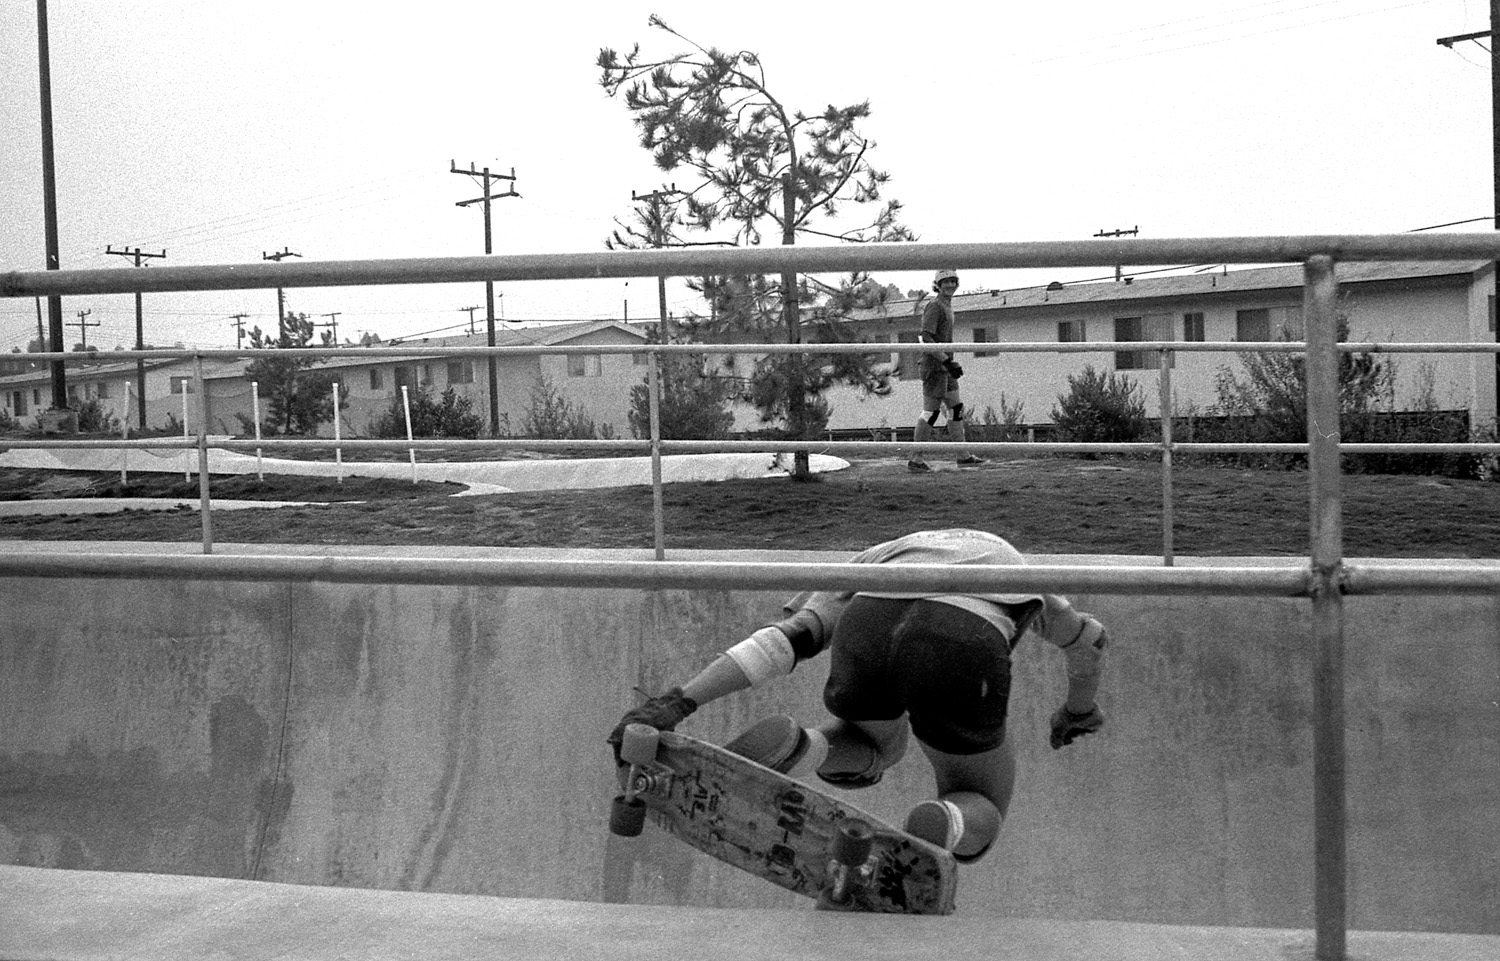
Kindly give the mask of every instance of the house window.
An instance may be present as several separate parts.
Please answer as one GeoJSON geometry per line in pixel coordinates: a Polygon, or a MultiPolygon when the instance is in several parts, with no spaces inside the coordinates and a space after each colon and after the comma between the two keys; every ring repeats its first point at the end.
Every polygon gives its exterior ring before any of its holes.
{"type": "Polygon", "coordinates": [[[77,403],[79,399],[79,392],[76,384],[71,384],[67,386],[67,397],[70,403],[77,403]]]}
{"type": "Polygon", "coordinates": [[[1057,326],[1057,339],[1059,343],[1068,343],[1083,342],[1087,340],[1085,322],[1081,320],[1060,321],[1057,326]]]}
{"type": "Polygon", "coordinates": [[[33,406],[41,407],[41,389],[33,389],[32,393],[33,401],[33,406]]]}
{"type": "Polygon", "coordinates": [[[1186,342],[1205,342],[1204,317],[1203,312],[1190,312],[1183,315],[1183,333],[1182,340],[1186,342]]]}
{"type": "MultiPolygon", "coordinates": [[[[920,380],[920,352],[903,352],[897,355],[897,361],[900,380],[920,380]]],[[[897,341],[901,343],[917,343],[919,339],[919,332],[902,332],[897,334],[897,341]]]]}
{"type": "MultiPolygon", "coordinates": [[[[993,343],[996,339],[995,330],[988,328],[973,328],[973,342],[978,343],[993,343]]],[[[997,356],[1000,352],[996,351],[976,351],[973,356],[977,358],[997,356]]]]}
{"type": "Polygon", "coordinates": [[[433,385],[433,369],[431,364],[423,364],[421,367],[421,386],[428,387],[433,385]]]}
{"type": "Polygon", "coordinates": [[[109,399],[110,395],[109,382],[105,381],[99,381],[95,387],[97,399],[109,399]]]}
{"type": "Polygon", "coordinates": [[[378,391],[383,389],[383,373],[380,369],[372,368],[369,372],[369,386],[372,391],[378,391]]]}
{"type": "Polygon", "coordinates": [[[601,354],[568,354],[567,358],[568,364],[568,376],[573,377],[596,377],[601,375],[601,354]]]}
{"type": "Polygon", "coordinates": [[[20,390],[12,392],[12,408],[16,416],[24,416],[28,413],[25,392],[20,390]]]}
{"type": "Polygon", "coordinates": [[[1236,340],[1244,342],[1298,341],[1304,338],[1304,324],[1301,306],[1283,306],[1278,307],[1241,310],[1236,312],[1236,340]]]}
{"type": "Polygon", "coordinates": [[[1260,308],[1258,309],[1240,310],[1236,312],[1236,342],[1268,342],[1272,339],[1270,325],[1270,309],[1260,308]]]}
{"type": "MultiPolygon", "coordinates": [[[[1142,316],[1114,319],[1114,340],[1118,342],[1140,341],[1144,339],[1142,316]]],[[[1146,369],[1146,351],[1117,351],[1115,354],[1116,370],[1129,370],[1146,369]]]]}
{"type": "Polygon", "coordinates": [[[194,392],[193,385],[193,378],[186,376],[173,376],[170,380],[170,393],[175,394],[190,394],[194,392]]]}
{"type": "Polygon", "coordinates": [[[394,368],[394,385],[398,393],[403,387],[412,388],[416,386],[416,373],[415,368],[409,365],[401,365],[394,368]]]}
{"type": "Polygon", "coordinates": [[[650,354],[646,352],[632,353],[632,362],[633,366],[645,366],[650,364],[650,354]]]}
{"type": "Polygon", "coordinates": [[[465,360],[447,363],[447,381],[450,385],[459,384],[472,384],[474,380],[474,366],[472,361],[465,360]]]}

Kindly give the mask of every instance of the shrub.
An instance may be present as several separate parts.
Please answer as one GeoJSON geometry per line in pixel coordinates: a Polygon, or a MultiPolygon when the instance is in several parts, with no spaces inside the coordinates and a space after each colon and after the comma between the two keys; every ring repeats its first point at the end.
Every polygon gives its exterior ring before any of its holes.
{"type": "MultiPolygon", "coordinates": [[[[484,427],[484,417],[473,409],[472,398],[459,395],[453,387],[447,388],[436,400],[427,388],[418,387],[410,392],[412,437],[435,438],[460,438],[477,439],[484,427]]],[[[403,438],[407,436],[405,409],[401,396],[397,395],[387,409],[371,426],[372,434],[378,438],[403,438]]]]}
{"type": "MultiPolygon", "coordinates": [[[[714,440],[729,437],[735,418],[727,403],[734,390],[730,382],[706,372],[703,355],[662,354],[658,357],[660,394],[659,415],[660,436],[664,439],[714,440]]],[[[632,434],[638,438],[650,438],[650,395],[648,380],[631,388],[628,420],[632,434]]]]}
{"type": "Polygon", "coordinates": [[[80,433],[118,433],[121,425],[119,419],[96,399],[90,399],[81,404],[77,411],[77,428],[80,433]]]}
{"type": "Polygon", "coordinates": [[[1081,374],[1068,376],[1069,392],[1058,396],[1058,405],[1052,407],[1051,416],[1057,427],[1060,439],[1073,442],[1129,443],[1139,441],[1147,434],[1148,426],[1144,401],[1137,393],[1138,388],[1134,381],[1113,372],[1101,373],[1087,364],[1081,374]]]}
{"type": "Polygon", "coordinates": [[[547,376],[541,374],[530,393],[528,408],[522,418],[522,436],[539,439],[614,439],[614,429],[608,425],[600,427],[583,411],[575,407],[560,394],[547,376]]]}
{"type": "Polygon", "coordinates": [[[968,440],[980,442],[1009,442],[1026,440],[1027,434],[1024,418],[1024,402],[1011,403],[1003,391],[999,397],[999,410],[987,405],[980,417],[967,419],[966,435],[968,440]]]}

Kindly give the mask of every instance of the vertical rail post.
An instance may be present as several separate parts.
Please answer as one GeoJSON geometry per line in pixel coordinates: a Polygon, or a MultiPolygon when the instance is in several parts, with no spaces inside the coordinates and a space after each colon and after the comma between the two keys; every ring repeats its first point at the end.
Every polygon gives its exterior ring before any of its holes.
{"type": "Polygon", "coordinates": [[[1312,631],[1314,644],[1313,723],[1315,890],[1315,955],[1318,961],[1345,961],[1347,944],[1346,789],[1343,635],[1339,361],[1336,314],[1337,286],[1333,258],[1321,255],[1309,258],[1304,267],[1304,303],[1311,514],[1312,631]]]}
{"type": "Polygon", "coordinates": [[[660,443],[660,379],[658,365],[658,352],[654,350],[649,352],[648,383],[652,476],[653,515],[655,558],[664,561],[664,519],[660,443]]]}
{"type": "Polygon", "coordinates": [[[198,409],[199,421],[197,438],[200,506],[203,554],[213,553],[213,532],[206,428],[209,414],[209,404],[201,354],[194,356],[194,383],[199,396],[198,409]]]}
{"type": "Polygon", "coordinates": [[[1159,353],[1160,384],[1159,399],[1162,450],[1163,542],[1163,564],[1169,567],[1174,565],[1173,465],[1171,366],[1175,352],[1163,348],[1159,353]]]}

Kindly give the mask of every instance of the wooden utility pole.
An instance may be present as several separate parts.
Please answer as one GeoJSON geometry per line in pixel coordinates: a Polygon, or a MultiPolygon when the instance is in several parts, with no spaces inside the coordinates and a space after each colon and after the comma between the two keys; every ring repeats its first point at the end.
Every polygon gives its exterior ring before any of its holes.
{"type": "Polygon", "coordinates": [[[318,315],[321,316],[331,318],[329,323],[316,325],[317,326],[326,326],[331,328],[332,338],[332,342],[334,346],[338,346],[337,333],[337,323],[336,318],[342,312],[332,312],[318,315]]]}
{"type": "Polygon", "coordinates": [[[86,332],[88,328],[100,326],[99,322],[87,322],[86,317],[92,313],[91,308],[77,311],[78,321],[69,323],[69,326],[79,326],[81,333],[81,343],[83,348],[87,350],[87,336],[86,332]]]}
{"type": "MultiPolygon", "coordinates": [[[[46,0],[37,0],[37,16],[43,193],[46,270],[60,270],[60,260],[50,74],[50,60],[47,7],[46,0]]],[[[68,413],[65,362],[56,360],[50,362],[51,402],[50,417],[44,417],[44,428],[72,433],[77,426],[68,413]]],[[[59,295],[48,295],[48,332],[50,344],[43,344],[51,352],[62,352],[64,335],[61,299],[59,295]]]]}
{"type": "MultiPolygon", "coordinates": [[[[146,389],[144,360],[137,357],[137,403],[138,425],[143,431],[146,427],[146,389]]],[[[107,245],[106,254],[133,257],[135,267],[145,266],[144,261],[153,258],[166,258],[165,248],[159,254],[145,253],[138,247],[133,250],[127,248],[117,251],[107,245]]],[[[135,295],[136,339],[135,350],[144,350],[142,294],[138,291],[135,295]]]]}
{"type": "Polygon", "coordinates": [[[476,305],[463,308],[458,308],[459,312],[467,312],[469,319],[469,334],[472,335],[475,333],[474,322],[474,311],[479,310],[481,305],[476,305]]]}
{"type": "MultiPolygon", "coordinates": [[[[1491,229],[1500,230],[1500,46],[1493,41],[1500,33],[1500,0],[1490,0],[1490,30],[1440,38],[1435,43],[1451,50],[1456,43],[1474,41],[1490,37],[1491,85],[1492,157],[1493,220],[1491,229]]],[[[1500,302],[1500,262],[1493,264],[1495,286],[1488,298],[1488,328],[1500,343],[1500,321],[1497,317],[1497,306],[1500,302]]],[[[1500,410],[1500,352],[1495,357],[1495,386],[1497,410],[1500,410]]]]}
{"type": "Polygon", "coordinates": [[[231,316],[230,321],[230,326],[236,327],[236,349],[242,346],[244,335],[244,320],[250,315],[243,313],[239,313],[231,316]]]}
{"type": "MultiPolygon", "coordinates": [[[[491,173],[490,168],[475,169],[472,162],[468,170],[460,170],[454,161],[450,160],[450,173],[463,174],[480,180],[483,190],[482,197],[456,203],[456,206],[464,207],[476,203],[483,203],[485,255],[492,254],[491,200],[507,197],[520,197],[513,187],[516,176],[513,167],[509,175],[491,173]],[[491,194],[491,184],[498,180],[512,181],[506,193],[491,194]]],[[[492,353],[487,358],[491,437],[499,434],[498,384],[496,358],[492,353]]],[[[487,343],[490,347],[496,346],[494,286],[492,281],[486,281],[487,343]]]]}
{"type": "MultiPolygon", "coordinates": [[[[632,190],[632,202],[647,202],[651,208],[650,223],[652,234],[652,246],[657,249],[666,246],[667,241],[665,225],[664,210],[668,202],[673,198],[679,196],[686,196],[685,192],[677,189],[675,183],[665,190],[660,189],[644,194],[638,194],[632,190]]],[[[659,301],[660,340],[663,344],[668,342],[668,318],[666,294],[664,277],[657,277],[659,301]]]]}
{"type": "MultiPolygon", "coordinates": [[[[277,291],[278,305],[278,338],[282,335],[284,328],[284,289],[278,285],[277,291]]],[[[284,247],[283,251],[268,254],[263,251],[263,259],[278,262],[287,257],[301,257],[301,253],[295,253],[284,247]]]]}

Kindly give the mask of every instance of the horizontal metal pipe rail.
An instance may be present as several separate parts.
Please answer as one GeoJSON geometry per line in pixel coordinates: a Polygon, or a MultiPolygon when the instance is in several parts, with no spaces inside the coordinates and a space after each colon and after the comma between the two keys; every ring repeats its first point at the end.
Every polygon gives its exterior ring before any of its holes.
{"type": "Polygon", "coordinates": [[[165,266],[147,271],[108,269],[0,272],[0,298],[120,293],[503,281],[691,276],[695,275],[796,272],[903,271],[944,268],[977,269],[1112,267],[1121,263],[1168,266],[1195,263],[1292,264],[1322,255],[1341,261],[1500,260],[1500,237],[1493,234],[1423,234],[1313,235],[1171,239],[1116,238],[1095,240],[990,243],[904,243],[825,246],[774,246],[721,249],[705,248],[551,253],[331,261],[265,262],[204,266],[165,266]]]}
{"type": "MultiPolygon", "coordinates": [[[[1307,598],[1312,585],[1311,569],[1289,557],[1286,564],[1200,567],[1033,565],[1008,567],[782,562],[535,560],[352,556],[149,554],[118,552],[19,551],[0,553],[0,577],[270,581],[500,587],[515,586],[644,589],[729,589],[759,591],[846,590],[948,592],[1017,592],[1250,596],[1307,598]]],[[[1435,592],[1480,596],[1500,594],[1500,564],[1353,562],[1345,565],[1339,579],[1345,596],[1417,595],[1435,592]]]]}
{"type": "MultiPolygon", "coordinates": [[[[208,446],[233,451],[284,449],[293,450],[454,450],[467,448],[522,449],[535,452],[589,450],[613,453],[647,453],[653,448],[649,440],[543,440],[522,438],[482,440],[443,439],[439,440],[318,439],[220,440],[210,437],[208,446]]],[[[661,441],[656,447],[664,454],[796,452],[884,456],[894,449],[948,449],[953,445],[945,441],[795,441],[770,438],[762,441],[661,441]]],[[[1165,448],[1161,442],[1088,442],[966,441],[962,448],[978,453],[1087,453],[1154,454],[1165,448]]],[[[197,437],[130,440],[83,440],[7,439],[2,446],[14,449],[197,450],[197,437]]],[[[1404,443],[1341,443],[1341,453],[1500,453],[1500,442],[1404,443]]],[[[1306,454],[1308,443],[1171,442],[1171,450],[1181,453],[1306,454]]]]}

